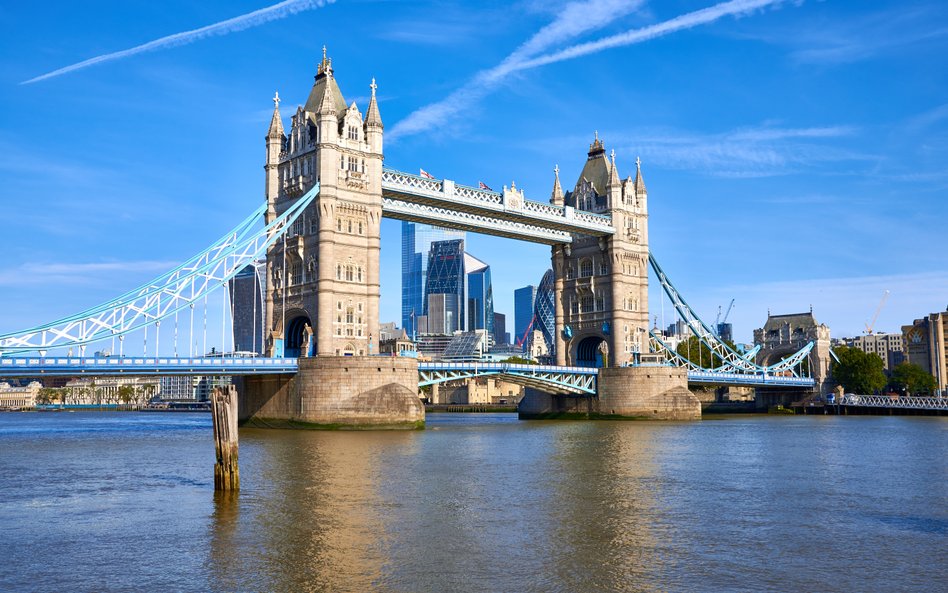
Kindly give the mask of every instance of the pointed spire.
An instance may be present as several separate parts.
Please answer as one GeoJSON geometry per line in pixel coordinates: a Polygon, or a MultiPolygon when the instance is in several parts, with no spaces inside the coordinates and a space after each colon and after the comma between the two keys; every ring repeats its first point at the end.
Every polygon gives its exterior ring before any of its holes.
{"type": "Polygon", "coordinates": [[[377,127],[382,128],[383,126],[377,103],[376,94],[377,85],[374,76],[370,85],[371,93],[370,103],[367,110],[365,123],[366,127],[377,127]]]}
{"type": "Polygon", "coordinates": [[[332,84],[326,83],[323,88],[323,94],[317,108],[317,113],[321,115],[337,115],[336,103],[333,96],[332,88],[332,84]]]}
{"type": "Polygon", "coordinates": [[[332,59],[327,57],[327,49],[325,45],[322,48],[322,60],[317,68],[317,73],[316,77],[317,79],[324,74],[331,77],[333,73],[332,66],[332,59]]]}
{"type": "Polygon", "coordinates": [[[273,98],[274,106],[274,110],[268,132],[268,138],[280,138],[284,136],[284,130],[279,110],[280,99],[277,91],[273,98]]]}
{"type": "Polygon", "coordinates": [[[611,152],[611,158],[610,175],[609,180],[607,184],[607,188],[611,187],[620,188],[620,180],[617,171],[615,160],[615,152],[614,148],[611,152]]]}
{"type": "Polygon", "coordinates": [[[636,159],[636,173],[634,181],[634,185],[636,193],[644,193],[647,191],[644,183],[644,179],[641,172],[641,160],[638,156],[636,159]]]}
{"type": "Polygon", "coordinates": [[[559,178],[559,169],[558,164],[554,167],[555,179],[550,201],[555,205],[564,205],[564,197],[559,178]]]}

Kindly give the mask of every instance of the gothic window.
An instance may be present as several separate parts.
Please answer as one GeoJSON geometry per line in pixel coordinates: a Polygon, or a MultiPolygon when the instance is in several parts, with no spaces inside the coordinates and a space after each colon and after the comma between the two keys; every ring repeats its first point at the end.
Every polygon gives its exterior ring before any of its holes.
{"type": "Polygon", "coordinates": [[[310,234],[317,234],[318,230],[318,217],[314,216],[310,218],[310,234]]]}
{"type": "Polygon", "coordinates": [[[363,305],[364,304],[360,303],[358,305],[358,311],[361,312],[363,311],[363,305]]]}
{"type": "Polygon", "coordinates": [[[594,298],[590,295],[582,297],[581,310],[583,313],[592,312],[594,305],[594,298]]]}
{"type": "Polygon", "coordinates": [[[350,233],[350,235],[353,231],[353,227],[352,220],[349,220],[348,223],[348,233],[350,233]]]}
{"type": "Polygon", "coordinates": [[[600,294],[601,295],[597,295],[596,300],[596,310],[601,311],[605,310],[604,296],[600,294]]]}
{"type": "Polygon", "coordinates": [[[342,223],[341,219],[337,219],[336,225],[337,231],[341,232],[342,230],[342,223]]]}
{"type": "Polygon", "coordinates": [[[364,175],[365,171],[365,161],[363,158],[361,161],[361,171],[364,175]]]}
{"type": "Polygon", "coordinates": [[[574,275],[574,271],[572,266],[568,266],[567,269],[566,275],[566,279],[573,279],[574,275]]]}
{"type": "Polygon", "coordinates": [[[358,130],[357,126],[350,125],[349,127],[348,125],[348,138],[351,140],[358,140],[358,130]]]}
{"type": "Polygon", "coordinates": [[[364,223],[360,222],[358,224],[358,234],[361,235],[363,234],[363,224],[364,223]]]}
{"type": "Polygon", "coordinates": [[[574,314],[578,314],[579,312],[579,305],[578,301],[574,298],[572,298],[570,302],[571,313],[574,314]]]}
{"type": "Polygon", "coordinates": [[[346,323],[348,324],[352,324],[354,319],[354,314],[353,309],[350,307],[346,309],[346,323]]]}
{"type": "Polygon", "coordinates": [[[348,264],[345,268],[345,280],[350,282],[353,281],[353,266],[348,264]]]}
{"type": "Polygon", "coordinates": [[[340,168],[344,170],[345,168],[345,156],[343,155],[341,155],[340,160],[340,168]]]}
{"type": "Polygon", "coordinates": [[[359,266],[357,272],[357,280],[362,283],[363,277],[363,270],[361,266],[359,266]]]}
{"type": "Polygon", "coordinates": [[[295,236],[302,235],[304,230],[304,222],[302,218],[298,218],[294,223],[291,231],[290,236],[295,236]]]}
{"type": "Polygon", "coordinates": [[[294,263],[291,268],[291,285],[298,285],[302,284],[303,280],[302,265],[299,263],[294,263]]]}
{"type": "Polygon", "coordinates": [[[593,263],[591,259],[585,259],[580,262],[580,277],[588,277],[593,275],[593,263]]]}
{"type": "MultiPolygon", "coordinates": [[[[341,264],[337,264],[336,271],[336,279],[341,281],[342,277],[342,268],[341,264]]],[[[340,307],[341,309],[341,305],[340,303],[340,307]]]]}
{"type": "Polygon", "coordinates": [[[352,172],[357,172],[358,170],[358,164],[357,160],[353,157],[349,157],[348,160],[348,170],[352,172]]]}
{"type": "Polygon", "coordinates": [[[609,267],[605,259],[602,259],[604,260],[600,262],[600,272],[599,270],[600,275],[608,275],[609,271],[609,267]]]}

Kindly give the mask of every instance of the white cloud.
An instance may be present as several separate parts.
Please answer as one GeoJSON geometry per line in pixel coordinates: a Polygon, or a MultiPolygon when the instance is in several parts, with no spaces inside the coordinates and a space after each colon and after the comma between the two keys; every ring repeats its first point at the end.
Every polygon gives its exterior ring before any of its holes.
{"type": "Polygon", "coordinates": [[[277,4],[196,29],[169,35],[132,48],[98,56],[52,71],[22,82],[19,84],[30,84],[86,68],[91,66],[132,56],[141,53],[189,44],[208,37],[225,35],[261,25],[275,20],[279,20],[298,13],[321,7],[335,0],[287,0],[277,4]]]}
{"type": "Polygon", "coordinates": [[[147,260],[141,261],[71,263],[27,262],[13,268],[0,269],[0,286],[15,287],[29,285],[53,285],[57,286],[91,284],[129,274],[160,273],[170,270],[177,266],[178,262],[147,260]]]}

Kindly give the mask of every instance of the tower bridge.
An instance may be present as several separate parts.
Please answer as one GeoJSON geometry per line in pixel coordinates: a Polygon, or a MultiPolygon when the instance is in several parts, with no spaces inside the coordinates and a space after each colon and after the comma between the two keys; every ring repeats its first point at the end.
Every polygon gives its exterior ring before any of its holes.
{"type": "Polygon", "coordinates": [[[521,417],[588,415],[700,418],[700,402],[687,390],[688,383],[754,385],[799,389],[810,388],[817,382],[799,372],[813,344],[771,364],[761,366],[723,343],[686,304],[648,249],[648,196],[639,159],[633,176],[620,177],[614,150],[607,156],[604,143],[596,134],[575,185],[564,191],[557,166],[548,201],[537,200],[512,184],[499,193],[383,167],[384,129],[373,80],[366,112],[343,98],[331,61],[324,53],[305,104],[295,109],[285,130],[278,94],[265,140],[265,203],[226,236],[174,270],[101,306],[24,331],[0,335],[0,377],[95,373],[106,374],[228,374],[241,376],[240,417],[311,424],[414,426],[425,417],[418,399],[418,387],[478,374],[503,374],[529,387],[521,407],[521,417]],[[380,224],[383,217],[431,224],[550,245],[553,274],[555,321],[555,366],[536,366],[433,363],[378,356],[380,281],[380,224]],[[236,360],[157,356],[161,322],[174,323],[177,353],[179,314],[194,324],[195,311],[210,291],[224,286],[241,269],[261,256],[266,256],[265,358],[236,360]],[[649,334],[648,277],[652,268],[681,317],[721,363],[717,368],[704,368],[675,354],[649,334]],[[84,357],[87,344],[118,340],[119,353],[132,332],[145,332],[145,344],[151,329],[156,356],[97,358],[84,357]],[[79,348],[80,357],[56,355],[65,349],[79,348]]]}

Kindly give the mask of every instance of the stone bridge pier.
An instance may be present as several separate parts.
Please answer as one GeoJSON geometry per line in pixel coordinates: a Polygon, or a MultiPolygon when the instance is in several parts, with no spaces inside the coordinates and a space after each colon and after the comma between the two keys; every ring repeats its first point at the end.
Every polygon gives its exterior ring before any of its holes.
{"type": "Polygon", "coordinates": [[[241,377],[238,381],[238,419],[241,424],[252,426],[337,429],[415,429],[424,427],[425,410],[418,396],[418,368],[415,359],[399,357],[301,357],[296,375],[260,375],[241,377]]]}

